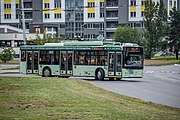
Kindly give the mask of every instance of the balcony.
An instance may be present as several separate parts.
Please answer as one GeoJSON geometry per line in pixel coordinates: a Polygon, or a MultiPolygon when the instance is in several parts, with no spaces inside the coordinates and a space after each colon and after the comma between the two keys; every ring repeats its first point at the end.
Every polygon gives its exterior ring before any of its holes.
{"type": "Polygon", "coordinates": [[[24,8],[32,8],[32,2],[24,2],[24,8]]]}
{"type": "Polygon", "coordinates": [[[106,28],[106,31],[110,32],[114,32],[118,29],[116,28],[106,28]]]}
{"type": "Polygon", "coordinates": [[[117,27],[118,26],[112,25],[111,26],[109,25],[106,26],[106,31],[112,32],[116,31],[117,27]]]}
{"type": "Polygon", "coordinates": [[[106,36],[107,34],[106,39],[112,39],[114,35],[114,32],[106,32],[106,36]]]}
{"type": "Polygon", "coordinates": [[[106,8],[110,9],[113,8],[118,9],[118,0],[114,1],[110,0],[106,2],[106,8]]]}
{"type": "Polygon", "coordinates": [[[106,20],[118,20],[118,16],[117,15],[115,16],[106,16],[106,20]]]}
{"type": "Polygon", "coordinates": [[[25,19],[28,20],[32,20],[33,18],[32,12],[25,12],[25,19]]]}
{"type": "Polygon", "coordinates": [[[108,31],[111,32],[109,31],[114,32],[116,30],[118,26],[118,22],[107,22],[106,25],[106,31],[108,31]]]}

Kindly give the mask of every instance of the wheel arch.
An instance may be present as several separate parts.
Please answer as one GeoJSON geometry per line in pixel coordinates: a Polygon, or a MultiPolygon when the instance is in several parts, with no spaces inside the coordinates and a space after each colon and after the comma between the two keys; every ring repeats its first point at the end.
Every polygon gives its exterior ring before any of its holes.
{"type": "Polygon", "coordinates": [[[95,76],[96,74],[97,73],[99,69],[103,69],[102,70],[105,75],[104,69],[100,67],[96,69],[95,72],[95,76]]]}

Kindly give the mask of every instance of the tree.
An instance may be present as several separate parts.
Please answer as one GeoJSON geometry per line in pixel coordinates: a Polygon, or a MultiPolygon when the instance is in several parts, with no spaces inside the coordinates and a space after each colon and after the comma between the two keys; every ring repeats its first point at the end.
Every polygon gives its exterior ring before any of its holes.
{"type": "Polygon", "coordinates": [[[130,27],[130,26],[127,25],[123,27],[118,27],[114,35],[114,40],[115,42],[128,43],[136,43],[141,45],[142,43],[142,33],[138,30],[130,27]]]}
{"type": "Polygon", "coordinates": [[[160,45],[162,38],[167,35],[168,26],[167,23],[168,16],[167,15],[167,11],[163,2],[163,0],[161,0],[158,2],[157,3],[151,0],[146,0],[145,3],[145,16],[142,22],[143,22],[144,25],[146,30],[145,31],[145,37],[147,40],[147,48],[145,49],[147,53],[147,55],[146,57],[150,60],[153,55],[153,50],[157,49],[160,45]]]}
{"type": "Polygon", "coordinates": [[[174,51],[176,55],[176,59],[178,59],[178,54],[180,50],[180,10],[176,10],[175,7],[172,12],[169,14],[171,15],[170,22],[171,20],[170,25],[170,36],[169,34],[170,42],[170,46],[174,48],[174,51]]]}
{"type": "Polygon", "coordinates": [[[9,61],[13,59],[15,55],[15,51],[11,48],[4,48],[4,49],[1,53],[0,58],[5,64],[8,60],[9,61]]]}

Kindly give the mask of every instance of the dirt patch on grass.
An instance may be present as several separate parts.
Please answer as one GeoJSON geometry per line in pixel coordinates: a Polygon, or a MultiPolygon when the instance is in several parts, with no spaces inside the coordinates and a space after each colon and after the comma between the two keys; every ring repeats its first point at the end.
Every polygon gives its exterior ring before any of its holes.
{"type": "Polygon", "coordinates": [[[180,62],[180,60],[145,60],[144,63],[144,65],[165,65],[174,64],[180,62]]]}
{"type": "Polygon", "coordinates": [[[48,106],[48,103],[41,101],[31,101],[27,102],[23,101],[15,101],[17,102],[8,105],[8,108],[11,109],[24,109],[22,110],[29,108],[46,108],[44,107],[48,106]]]}

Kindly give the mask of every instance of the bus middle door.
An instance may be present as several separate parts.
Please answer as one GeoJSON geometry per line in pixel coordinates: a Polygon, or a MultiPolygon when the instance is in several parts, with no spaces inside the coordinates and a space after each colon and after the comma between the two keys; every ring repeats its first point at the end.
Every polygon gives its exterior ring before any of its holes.
{"type": "Polygon", "coordinates": [[[121,77],[122,66],[121,62],[122,64],[122,53],[120,52],[109,52],[108,57],[109,61],[108,59],[109,62],[108,67],[108,76],[111,77],[117,77],[117,78],[121,77]]]}
{"type": "Polygon", "coordinates": [[[72,51],[61,51],[61,66],[60,64],[61,74],[60,72],[61,76],[71,76],[72,74],[72,57],[73,59],[72,55],[72,51]]]}

